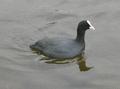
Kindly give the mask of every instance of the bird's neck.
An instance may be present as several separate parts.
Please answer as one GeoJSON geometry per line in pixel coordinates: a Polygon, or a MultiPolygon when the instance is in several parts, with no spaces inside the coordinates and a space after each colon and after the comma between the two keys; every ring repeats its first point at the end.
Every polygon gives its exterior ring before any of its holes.
{"type": "Polygon", "coordinates": [[[84,44],[85,40],[85,30],[81,30],[79,27],[77,30],[77,35],[76,40],[79,42],[83,42],[84,44]]]}

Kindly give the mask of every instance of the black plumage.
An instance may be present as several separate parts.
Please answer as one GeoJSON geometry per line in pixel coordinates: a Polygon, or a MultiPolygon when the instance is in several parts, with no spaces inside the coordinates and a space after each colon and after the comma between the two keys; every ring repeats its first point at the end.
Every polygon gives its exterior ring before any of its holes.
{"type": "Polygon", "coordinates": [[[35,50],[40,53],[46,56],[51,59],[53,58],[56,59],[69,59],[74,58],[80,55],[84,52],[85,48],[85,33],[87,29],[91,29],[95,30],[95,28],[91,25],[90,21],[86,20],[81,21],[78,25],[77,30],[77,35],[75,39],[70,39],[64,38],[66,39],[56,38],[48,39],[46,38],[38,41],[34,44],[30,45],[30,48],[33,50],[35,50]]]}

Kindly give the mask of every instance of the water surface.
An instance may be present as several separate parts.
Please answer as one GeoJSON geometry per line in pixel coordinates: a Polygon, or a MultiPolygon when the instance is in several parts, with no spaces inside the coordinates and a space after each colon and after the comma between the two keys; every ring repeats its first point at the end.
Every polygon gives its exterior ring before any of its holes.
{"type": "Polygon", "coordinates": [[[0,89],[120,89],[119,83],[120,79],[119,74],[120,76],[120,59],[119,61],[120,55],[120,24],[119,26],[120,20],[120,2],[119,0],[113,1],[115,0],[98,0],[100,1],[92,0],[0,0],[0,89]],[[94,68],[86,72],[80,72],[78,67],[75,63],[63,64],[59,65],[55,64],[48,64],[39,61],[40,57],[39,55],[33,54],[29,48],[29,45],[40,39],[44,37],[66,37],[75,38],[77,25],[79,21],[84,19],[89,19],[96,29],[96,31],[87,31],[86,36],[86,54],[87,58],[86,63],[87,61],[88,66],[94,66],[94,68]]]}

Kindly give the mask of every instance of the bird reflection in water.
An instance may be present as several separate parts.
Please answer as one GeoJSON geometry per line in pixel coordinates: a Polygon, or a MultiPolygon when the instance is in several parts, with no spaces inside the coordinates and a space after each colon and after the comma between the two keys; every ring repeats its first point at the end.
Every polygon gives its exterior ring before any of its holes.
{"type": "Polygon", "coordinates": [[[49,59],[46,57],[45,56],[41,59],[39,60],[42,61],[43,61],[44,59],[45,63],[52,64],[64,64],[73,63],[77,64],[81,72],[89,71],[89,70],[93,68],[94,67],[88,67],[86,61],[86,59],[83,53],[82,55],[80,55],[70,60],[71,59],[56,59],[52,60],[54,59],[49,59]]]}

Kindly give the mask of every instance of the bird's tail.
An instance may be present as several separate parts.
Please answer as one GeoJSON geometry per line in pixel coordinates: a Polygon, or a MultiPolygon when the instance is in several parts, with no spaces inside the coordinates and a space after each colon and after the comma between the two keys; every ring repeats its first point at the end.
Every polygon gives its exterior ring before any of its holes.
{"type": "Polygon", "coordinates": [[[32,45],[29,46],[31,50],[32,49],[34,48],[34,47],[33,43],[32,45]]]}

